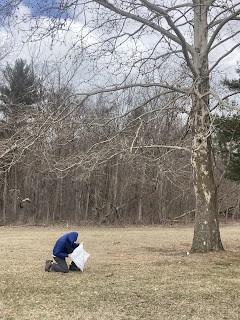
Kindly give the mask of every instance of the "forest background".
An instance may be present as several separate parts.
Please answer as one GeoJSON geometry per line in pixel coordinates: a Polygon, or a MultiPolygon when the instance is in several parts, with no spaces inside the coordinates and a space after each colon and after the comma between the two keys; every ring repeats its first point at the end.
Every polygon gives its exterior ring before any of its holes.
{"type": "MultiPolygon", "coordinates": [[[[120,44],[113,37],[112,47],[106,42],[91,50],[96,41],[91,31],[85,31],[78,40],[73,30],[81,20],[71,26],[67,11],[62,9],[58,20],[53,19],[54,27],[60,32],[54,37],[50,31],[51,19],[58,12],[48,4],[43,15],[39,16],[31,7],[31,1],[7,1],[1,1],[2,22],[1,79],[0,167],[1,171],[0,192],[0,224],[58,224],[62,223],[112,225],[139,224],[163,224],[181,221],[188,223],[194,221],[196,198],[194,191],[190,149],[192,144],[194,133],[191,127],[191,97],[170,89],[170,85],[158,87],[156,80],[166,77],[174,81],[176,87],[189,84],[186,72],[186,66],[181,60],[175,61],[177,49],[166,57],[162,55],[159,59],[160,63],[156,66],[156,50],[149,55],[149,47],[141,46],[134,52],[133,44],[136,38],[124,48],[125,40],[120,44]],[[42,32],[36,36],[40,42],[36,40],[34,30],[30,23],[34,19],[39,23],[37,30],[42,32]],[[128,55],[117,64],[117,59],[125,55],[128,49],[128,55]],[[138,51],[138,60],[132,63],[138,51]],[[135,83],[141,78],[141,86],[135,83]],[[103,69],[104,64],[108,64],[108,69],[103,69]],[[122,87],[113,87],[118,82],[122,87]],[[134,84],[129,85],[129,77],[134,84]],[[75,35],[73,41],[68,40],[75,35]],[[150,85],[154,79],[155,85],[150,85]]],[[[240,212],[240,190],[237,179],[227,179],[225,172],[231,157],[228,149],[222,154],[217,133],[218,126],[212,125],[212,129],[214,176],[218,193],[218,210],[222,219],[238,219],[240,212]]],[[[228,110],[237,105],[237,88],[229,92],[226,82],[226,77],[234,78],[238,55],[235,50],[234,59],[230,60],[211,77],[212,84],[226,97],[211,102],[212,109],[218,103],[218,110],[211,115],[212,124],[217,123],[220,116],[237,116],[237,112],[228,110]]],[[[77,18],[77,6],[71,5],[77,18]]],[[[109,22],[114,27],[118,20],[114,19],[109,22]]],[[[156,35],[152,33],[149,42],[156,39],[156,35]]],[[[237,5],[232,5],[232,10],[238,10],[237,5]]],[[[217,64],[224,59],[218,57],[217,64]]],[[[225,9],[219,5],[217,9],[225,9]]]]}

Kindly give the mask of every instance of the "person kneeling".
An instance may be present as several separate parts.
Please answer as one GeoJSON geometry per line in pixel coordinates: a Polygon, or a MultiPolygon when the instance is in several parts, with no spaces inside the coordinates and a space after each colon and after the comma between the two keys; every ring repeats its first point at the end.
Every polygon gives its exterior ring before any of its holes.
{"type": "Polygon", "coordinates": [[[75,243],[78,237],[78,233],[76,232],[70,232],[66,234],[65,234],[58,239],[55,244],[53,250],[53,257],[54,261],[52,260],[46,260],[45,269],[45,271],[50,272],[50,271],[67,273],[69,270],[74,271],[80,271],[80,270],[73,261],[70,265],[68,269],[68,266],[66,260],[69,254],[73,252],[73,250],[79,246],[79,243],[75,243]]]}

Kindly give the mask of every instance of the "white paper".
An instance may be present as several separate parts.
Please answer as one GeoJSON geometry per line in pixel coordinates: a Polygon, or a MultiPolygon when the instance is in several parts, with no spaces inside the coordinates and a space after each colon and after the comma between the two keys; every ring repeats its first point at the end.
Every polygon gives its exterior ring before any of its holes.
{"type": "Polygon", "coordinates": [[[85,243],[80,243],[78,247],[72,252],[71,257],[72,260],[81,271],[85,270],[84,269],[85,264],[90,255],[89,253],[84,250],[83,245],[85,243]]]}

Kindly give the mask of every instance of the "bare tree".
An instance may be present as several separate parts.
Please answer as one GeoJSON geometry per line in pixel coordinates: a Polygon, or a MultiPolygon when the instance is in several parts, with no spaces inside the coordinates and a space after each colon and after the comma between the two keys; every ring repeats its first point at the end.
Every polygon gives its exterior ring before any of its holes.
{"type": "MultiPolygon", "coordinates": [[[[191,129],[193,133],[192,154],[192,163],[194,178],[194,185],[196,197],[196,216],[192,252],[202,252],[222,250],[223,248],[220,237],[217,204],[216,186],[214,182],[211,141],[211,135],[212,129],[210,97],[214,97],[221,104],[221,100],[211,87],[210,80],[211,74],[224,59],[239,46],[238,36],[240,31],[237,26],[239,22],[240,4],[236,1],[226,1],[223,6],[222,1],[196,0],[186,3],[182,1],[175,1],[166,5],[162,2],[144,0],[140,1],[120,1],[116,2],[102,0],[92,1],[99,5],[94,17],[99,24],[94,27],[101,27],[103,39],[102,49],[108,45],[111,49],[107,53],[115,52],[128,36],[137,42],[141,39],[146,41],[145,35],[150,34],[155,45],[150,49],[137,56],[138,61],[130,59],[132,71],[136,65],[141,70],[148,60],[158,61],[160,66],[164,56],[174,55],[178,62],[185,66],[188,80],[180,81],[174,77],[167,80],[162,77],[160,83],[152,82],[147,85],[163,88],[190,96],[192,101],[190,113],[191,129]],[[114,31],[109,36],[103,32],[111,27],[114,31]],[[224,51],[222,45],[226,43],[229,49],[224,51]],[[159,53],[165,50],[164,55],[159,53]],[[129,23],[129,19],[135,23],[129,23]]],[[[86,20],[86,26],[91,26],[93,21],[86,20]]],[[[157,61],[154,66],[157,67],[157,61]]]]}
{"type": "MultiPolygon", "coordinates": [[[[175,102],[179,112],[188,117],[185,134],[192,138],[191,146],[187,146],[179,140],[177,146],[173,140],[168,144],[155,144],[152,140],[147,144],[141,138],[145,116],[141,112],[135,114],[135,119],[121,124],[120,132],[134,132],[130,145],[125,145],[131,152],[146,149],[163,148],[167,150],[191,151],[191,156],[196,200],[194,236],[191,252],[200,252],[217,251],[223,249],[220,236],[216,186],[213,173],[212,148],[211,144],[212,124],[211,114],[213,101],[217,106],[225,103],[211,83],[211,78],[227,57],[239,47],[239,20],[240,6],[238,1],[203,0],[181,1],[150,1],[146,0],[118,1],[97,0],[93,1],[73,1],[65,0],[56,8],[45,7],[45,12],[51,12],[50,24],[37,29],[39,36],[55,35],[59,29],[68,31],[76,18],[80,21],[83,28],[79,29],[74,49],[81,53],[88,52],[86,60],[92,63],[94,69],[88,76],[97,75],[94,90],[79,92],[77,105],[64,115],[60,113],[58,121],[62,120],[91,97],[118,91],[119,96],[136,88],[148,88],[148,95],[144,95],[137,106],[130,107],[140,112],[143,107],[148,108],[153,101],[162,101],[165,97],[165,102],[155,106],[155,111],[150,110],[153,120],[156,113],[162,112],[173,102],[168,102],[166,97],[175,102]],[[105,65],[106,71],[102,72],[101,84],[99,82],[99,73],[105,65]],[[109,80],[114,85],[108,86],[109,80]],[[65,16],[67,11],[71,16],[65,16]]],[[[99,139],[80,156],[73,157],[68,169],[81,165],[83,161],[93,170],[99,165],[114,157],[119,146],[115,135],[106,138],[106,131],[100,130],[99,139]],[[115,144],[114,148],[105,148],[110,142],[115,144]]],[[[99,129],[118,118],[114,115],[106,120],[102,119],[98,124],[99,129]]],[[[142,216],[142,201],[138,204],[139,216],[142,216]]],[[[123,108],[121,118],[130,114],[123,108]]],[[[146,181],[142,177],[140,186],[144,187],[146,181]]],[[[141,169],[142,174],[146,174],[146,168],[141,169]]],[[[150,112],[145,109],[144,114],[150,112]]],[[[118,154],[123,153],[120,148],[118,154]]]]}
{"type": "MultiPolygon", "coordinates": [[[[239,34],[238,22],[240,10],[238,1],[227,1],[223,6],[222,1],[196,0],[186,3],[179,1],[165,5],[164,2],[143,0],[135,1],[119,1],[115,2],[103,0],[86,2],[82,12],[87,13],[89,4],[95,9],[92,21],[90,14],[86,15],[85,26],[102,37],[96,45],[100,53],[107,52],[104,56],[114,63],[114,56],[120,58],[119,50],[129,38],[136,47],[129,59],[121,60],[121,65],[126,73],[126,65],[133,74],[135,69],[139,69],[139,73],[144,72],[144,68],[152,59],[153,73],[158,66],[162,65],[166,57],[175,56],[179,64],[184,66],[188,77],[183,80],[172,77],[167,79],[162,77],[156,82],[157,76],[153,77],[153,81],[147,84],[148,87],[157,87],[191,97],[190,115],[191,129],[193,133],[192,154],[192,163],[194,178],[194,185],[196,197],[196,217],[194,235],[192,247],[192,252],[202,252],[222,250],[223,248],[220,237],[216,189],[213,174],[211,139],[212,126],[211,115],[210,97],[221,100],[211,87],[210,80],[211,74],[224,59],[239,46],[239,41],[235,42],[239,34]],[[146,44],[146,50],[139,49],[140,40],[144,44],[147,36],[152,38],[153,45],[146,44]],[[223,46],[226,42],[229,49],[224,51],[223,46]],[[109,35],[108,30],[112,30],[109,35]]],[[[144,86],[143,82],[135,83],[120,86],[108,87],[108,91],[116,89],[121,90],[131,86],[144,86]]],[[[164,93],[160,91],[159,96],[164,93]]]]}

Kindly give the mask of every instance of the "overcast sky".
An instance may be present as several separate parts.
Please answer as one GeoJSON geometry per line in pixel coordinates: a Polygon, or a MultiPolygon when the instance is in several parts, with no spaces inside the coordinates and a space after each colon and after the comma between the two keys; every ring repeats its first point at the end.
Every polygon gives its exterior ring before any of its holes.
{"type": "MultiPolygon", "coordinates": [[[[66,21],[68,32],[60,31],[55,35],[55,40],[50,36],[45,37],[39,41],[33,41],[28,31],[36,20],[40,18],[39,30],[45,25],[49,25],[51,17],[58,15],[58,11],[51,4],[57,1],[49,0],[36,1],[32,0],[24,0],[17,10],[10,26],[6,25],[0,28],[0,44],[3,51],[10,48],[11,53],[0,61],[2,68],[7,62],[12,63],[19,57],[29,60],[33,59],[40,69],[44,65],[45,69],[61,69],[62,77],[71,80],[77,88],[85,83],[93,76],[92,69],[89,64],[88,56],[78,55],[77,50],[73,49],[82,31],[82,26],[80,21],[68,19],[66,21]],[[51,10],[41,10],[47,4],[51,6],[51,10]],[[78,72],[73,76],[76,67],[78,72]],[[68,53],[68,59],[64,58],[68,53]]],[[[224,59],[224,62],[219,70],[223,76],[235,75],[235,69],[240,56],[240,52],[238,48],[228,58],[224,59]]],[[[102,72],[97,78],[106,85],[109,84],[109,79],[106,71],[102,72]]],[[[126,55],[130,53],[131,45],[125,43],[126,55]]],[[[95,41],[93,34],[87,38],[88,44],[95,41]]],[[[61,18],[68,18],[70,14],[64,13],[61,18]]],[[[216,59],[219,52],[219,50],[214,53],[216,59]]],[[[151,43],[151,38],[148,38],[149,44],[151,43]]],[[[100,59],[98,64],[101,64],[100,59]]]]}

